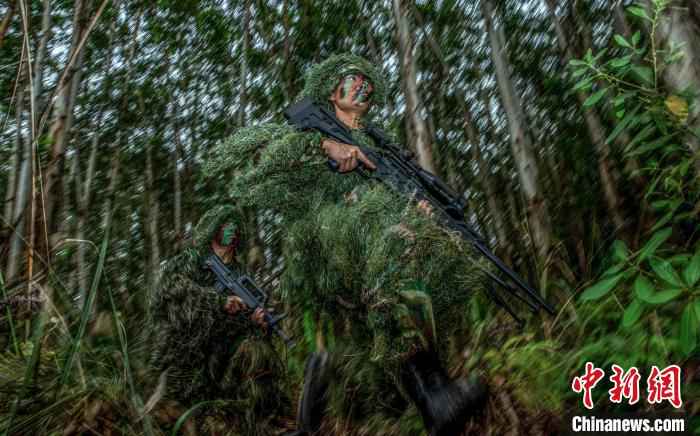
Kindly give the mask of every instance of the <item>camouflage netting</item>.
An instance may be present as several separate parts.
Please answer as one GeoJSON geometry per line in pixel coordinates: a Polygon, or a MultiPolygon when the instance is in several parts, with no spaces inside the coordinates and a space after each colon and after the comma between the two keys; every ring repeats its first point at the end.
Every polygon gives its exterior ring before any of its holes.
{"type": "Polygon", "coordinates": [[[224,310],[225,298],[213,288],[214,275],[201,267],[207,251],[189,248],[168,263],[162,272],[161,283],[151,299],[150,341],[151,345],[150,367],[155,381],[165,372],[165,397],[188,407],[202,401],[222,399],[233,405],[226,408],[226,417],[236,420],[233,424],[236,428],[251,430],[240,434],[258,434],[256,429],[265,428],[262,424],[285,408],[292,407],[281,397],[280,378],[284,373],[284,365],[269,339],[250,319],[251,310],[244,310],[233,317],[224,310]]]}
{"type": "MultiPolygon", "coordinates": [[[[419,211],[413,200],[398,195],[376,181],[365,179],[356,172],[342,174],[330,172],[320,148],[321,138],[317,133],[300,133],[280,125],[272,124],[242,129],[215,151],[219,158],[208,167],[210,175],[236,174],[231,183],[231,194],[242,206],[277,212],[281,218],[283,247],[286,269],[281,278],[281,297],[294,308],[291,313],[330,313],[337,326],[348,326],[348,338],[373,361],[384,367],[396,382],[400,360],[416,349],[430,347],[446,348],[444,339],[457,332],[471,294],[480,290],[485,281],[484,264],[458,235],[444,230],[431,218],[419,211]]],[[[333,88],[323,87],[335,80],[334,75],[342,66],[341,58],[331,58],[328,62],[314,68],[307,77],[315,78],[304,93],[317,92],[320,97],[333,88]]],[[[361,130],[352,130],[354,139],[368,148],[376,145],[361,130]]]]}

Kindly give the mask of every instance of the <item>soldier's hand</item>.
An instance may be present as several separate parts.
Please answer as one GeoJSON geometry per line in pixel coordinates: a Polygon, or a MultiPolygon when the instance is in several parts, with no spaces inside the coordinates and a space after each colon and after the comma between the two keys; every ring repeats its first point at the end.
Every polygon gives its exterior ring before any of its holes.
{"type": "Polygon", "coordinates": [[[247,306],[240,297],[236,296],[228,296],[224,308],[229,314],[234,315],[243,310],[247,308],[247,306]]]}
{"type": "Polygon", "coordinates": [[[433,208],[427,200],[420,200],[417,205],[418,209],[427,216],[431,218],[434,214],[433,208]]]}
{"type": "Polygon", "coordinates": [[[268,325],[265,319],[264,318],[264,312],[263,308],[259,307],[258,307],[251,316],[251,320],[255,323],[257,324],[264,329],[266,329],[268,325]]]}
{"type": "Polygon", "coordinates": [[[338,170],[342,173],[352,171],[358,166],[360,162],[364,164],[365,168],[373,170],[377,168],[374,164],[358,147],[328,139],[324,139],[322,143],[322,147],[328,157],[338,163],[338,170]]]}

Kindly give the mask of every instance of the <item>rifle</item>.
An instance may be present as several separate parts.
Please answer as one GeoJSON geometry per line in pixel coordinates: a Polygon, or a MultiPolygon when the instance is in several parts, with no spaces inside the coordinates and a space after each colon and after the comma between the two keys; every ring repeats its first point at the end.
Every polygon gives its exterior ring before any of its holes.
{"type": "MultiPolygon", "coordinates": [[[[413,155],[399,146],[392,143],[387,134],[375,126],[368,126],[364,130],[378,145],[380,149],[371,149],[356,143],[347,127],[329,110],[316,104],[311,98],[305,98],[286,109],[284,114],[289,123],[300,130],[316,130],[325,136],[346,144],[357,146],[376,166],[376,170],[370,172],[361,163],[356,169],[363,177],[378,180],[400,194],[428,202],[435,212],[436,220],[445,227],[458,233],[471,244],[514,284],[513,286],[489,270],[483,269],[487,276],[497,284],[536,312],[542,308],[553,316],[554,310],[538,293],[513,271],[489,249],[484,238],[464,221],[464,200],[435,175],[423,169],[413,161],[413,155]]],[[[517,321],[522,325],[522,321],[498,294],[488,286],[487,294],[497,305],[503,308],[517,321]]],[[[329,159],[328,166],[335,172],[338,168],[338,163],[329,159]]]]}
{"type": "Polygon", "coordinates": [[[221,259],[213,252],[204,262],[205,267],[213,272],[217,280],[215,286],[218,291],[225,294],[232,294],[239,297],[245,304],[253,310],[255,310],[259,307],[263,309],[264,318],[270,328],[285,342],[286,346],[290,349],[296,345],[292,339],[286,336],[278,324],[286,315],[273,316],[265,307],[269,296],[261,289],[254,282],[248,275],[242,274],[238,275],[225,265],[221,259]]]}

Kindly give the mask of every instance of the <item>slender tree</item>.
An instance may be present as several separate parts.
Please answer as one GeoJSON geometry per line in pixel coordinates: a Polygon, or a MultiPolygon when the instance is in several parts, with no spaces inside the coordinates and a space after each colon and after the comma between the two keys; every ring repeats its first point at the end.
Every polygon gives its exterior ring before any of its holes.
{"type": "Polygon", "coordinates": [[[412,34],[409,19],[409,9],[406,5],[404,0],[393,0],[393,6],[401,67],[402,86],[406,100],[406,115],[408,127],[407,136],[416,151],[419,164],[428,171],[435,173],[436,169],[433,159],[433,151],[427,125],[421,114],[422,103],[418,91],[412,34]]]}
{"type": "Polygon", "coordinates": [[[482,12],[491,47],[491,52],[503,105],[506,113],[510,130],[510,138],[512,154],[516,165],[522,190],[527,202],[527,211],[533,243],[540,259],[544,260],[549,251],[552,239],[551,220],[546,201],[538,178],[539,166],[534,154],[531,135],[527,127],[525,116],[520,99],[511,80],[510,73],[510,68],[505,51],[505,39],[500,28],[496,28],[493,22],[493,7],[490,0],[481,0],[481,6],[482,12]]]}

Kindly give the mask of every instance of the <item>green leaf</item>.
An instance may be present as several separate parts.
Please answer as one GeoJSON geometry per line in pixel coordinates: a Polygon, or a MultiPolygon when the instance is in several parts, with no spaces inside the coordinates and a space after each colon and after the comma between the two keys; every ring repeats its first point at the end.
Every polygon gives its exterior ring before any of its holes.
{"type": "Polygon", "coordinates": [[[654,134],[656,130],[656,126],[653,124],[649,124],[640,131],[635,136],[625,147],[625,151],[633,149],[636,145],[645,140],[654,134]]]}
{"type": "Polygon", "coordinates": [[[623,276],[624,275],[620,273],[608,278],[600,280],[594,285],[586,289],[582,294],[581,299],[585,301],[596,300],[602,297],[611,291],[623,276]]]}
{"type": "Polygon", "coordinates": [[[645,10],[643,8],[635,6],[632,6],[626,9],[631,14],[638,17],[651,21],[653,21],[647,14],[645,10]]]}
{"type": "Polygon", "coordinates": [[[653,76],[653,72],[650,68],[637,65],[633,65],[632,70],[638,77],[640,79],[650,85],[654,85],[653,76]]]}
{"type": "Polygon", "coordinates": [[[574,86],[573,90],[576,91],[585,90],[589,89],[592,85],[593,81],[593,78],[587,78],[585,79],[580,81],[574,86]]]}
{"type": "MultiPolygon", "coordinates": [[[[642,105],[639,105],[630,112],[617,125],[613,131],[606,140],[606,143],[609,144],[617,138],[631,123],[637,119],[637,114],[642,105]]],[[[624,103],[626,97],[622,96],[618,96],[615,100],[616,105],[624,103]]]]}
{"type": "Polygon", "coordinates": [[[673,267],[667,260],[654,257],[649,259],[649,263],[656,274],[660,278],[666,282],[676,287],[683,287],[683,283],[673,267]]]}
{"type": "Polygon", "coordinates": [[[673,265],[678,265],[682,266],[688,264],[690,261],[692,256],[689,254],[678,254],[666,259],[673,265]]]}
{"type": "Polygon", "coordinates": [[[598,61],[600,59],[604,57],[608,50],[607,48],[604,48],[596,54],[593,59],[594,61],[598,61]]]}
{"type": "Polygon", "coordinates": [[[610,61],[610,66],[613,68],[620,68],[629,64],[631,60],[631,56],[624,56],[626,57],[618,58],[614,58],[614,59],[610,61]]]}
{"type": "Polygon", "coordinates": [[[614,37],[615,42],[622,47],[631,48],[632,48],[632,46],[622,35],[616,34],[614,37]]]}
{"type": "Polygon", "coordinates": [[[638,31],[634,33],[631,39],[631,43],[636,46],[639,42],[641,38],[641,33],[642,32],[638,31]]]}
{"type": "Polygon", "coordinates": [[[581,68],[577,70],[575,70],[572,74],[572,78],[576,78],[581,76],[587,72],[589,70],[586,68],[581,68]]]}
{"type": "Polygon", "coordinates": [[[651,228],[651,231],[655,231],[660,228],[664,226],[673,218],[675,211],[676,210],[670,210],[651,228]]]}
{"type": "Polygon", "coordinates": [[[674,299],[680,295],[684,290],[680,288],[672,288],[668,289],[654,293],[651,296],[647,302],[651,304],[663,304],[668,302],[674,299]]]}
{"type": "Polygon", "coordinates": [[[681,317],[680,326],[680,341],[681,351],[687,356],[694,350],[697,344],[697,338],[698,320],[696,312],[694,309],[692,304],[687,304],[681,317]]]}
{"type": "Polygon", "coordinates": [[[616,240],[613,244],[612,249],[613,247],[613,258],[618,262],[626,262],[630,255],[630,251],[625,242],[620,240],[616,240]]]}
{"type": "Polygon", "coordinates": [[[581,60],[576,59],[572,59],[569,61],[569,65],[572,66],[586,66],[587,64],[586,62],[581,60]]]}
{"type": "Polygon", "coordinates": [[[623,317],[622,323],[623,327],[630,327],[634,325],[639,318],[642,313],[643,309],[643,305],[639,300],[635,299],[631,303],[624,312],[623,317]]]}
{"type": "Polygon", "coordinates": [[[640,251],[639,253],[638,262],[640,262],[653,255],[657,248],[667,240],[671,236],[672,232],[672,228],[665,228],[654,233],[650,239],[640,251]]]}
{"type": "Polygon", "coordinates": [[[700,299],[696,300],[695,299],[694,308],[695,306],[696,317],[699,321],[700,319],[700,299]]]}
{"type": "Polygon", "coordinates": [[[622,271],[625,266],[624,263],[619,263],[621,264],[616,264],[607,269],[601,276],[601,279],[607,278],[617,274],[621,271],[622,271]]]}
{"type": "Polygon", "coordinates": [[[599,90],[595,93],[590,96],[585,100],[583,104],[584,108],[587,108],[593,106],[606,94],[608,88],[604,88],[599,90]]]}
{"type": "Polygon", "coordinates": [[[684,270],[683,273],[683,277],[687,285],[691,287],[695,285],[700,278],[700,249],[698,249],[695,254],[692,258],[690,262],[684,270]]]}
{"type": "Polygon", "coordinates": [[[191,416],[199,409],[205,406],[207,406],[222,403],[222,400],[207,400],[198,403],[191,407],[180,416],[176,422],[171,432],[171,436],[175,436],[179,433],[180,429],[191,416]]]}
{"type": "Polygon", "coordinates": [[[654,292],[654,288],[651,282],[640,273],[635,280],[633,286],[636,296],[643,301],[648,302],[652,302],[654,292]]]}

